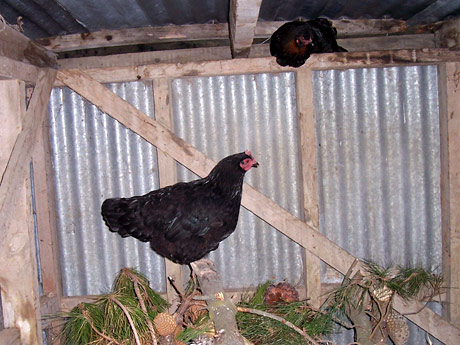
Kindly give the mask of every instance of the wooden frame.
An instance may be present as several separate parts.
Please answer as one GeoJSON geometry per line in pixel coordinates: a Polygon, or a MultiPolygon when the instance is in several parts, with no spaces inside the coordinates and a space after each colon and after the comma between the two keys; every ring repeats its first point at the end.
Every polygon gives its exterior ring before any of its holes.
{"type": "Polygon", "coordinates": [[[458,157],[458,150],[460,143],[459,133],[460,129],[460,62],[450,62],[439,66],[438,72],[439,78],[441,153],[441,194],[443,254],[443,265],[442,270],[446,278],[446,285],[450,287],[447,292],[446,314],[448,319],[456,326],[460,328],[460,312],[459,308],[460,298],[460,276],[457,272],[460,272],[460,215],[458,211],[460,207],[460,161],[458,157]]]}
{"type": "MultiPolygon", "coordinates": [[[[58,78],[59,82],[66,84],[87,99],[159,148],[167,151],[171,157],[201,176],[206,175],[214,164],[194,148],[188,145],[159,123],[149,118],[98,83],[91,75],[105,82],[114,80],[105,78],[109,76],[105,70],[91,70],[83,72],[75,70],[59,71],[58,78]]],[[[300,244],[315,256],[322,259],[342,273],[346,272],[354,260],[352,256],[320,234],[316,232],[317,228],[312,217],[308,223],[304,223],[290,214],[249,186],[245,185],[242,205],[300,244]]],[[[450,58],[458,59],[457,53],[451,53],[441,57],[439,50],[430,51],[407,51],[371,53],[326,54],[313,58],[310,66],[296,70],[298,83],[305,83],[311,79],[311,66],[317,66],[321,69],[340,66],[341,68],[415,64],[440,63],[450,58]]],[[[285,70],[273,64],[272,59],[258,59],[200,63],[191,63],[183,65],[155,65],[115,69],[109,69],[110,75],[118,77],[116,70],[129,79],[150,79],[150,76],[173,77],[196,75],[227,75],[241,73],[255,73],[285,70]]],[[[447,343],[455,341],[460,335],[459,330],[425,308],[422,312],[408,317],[410,319],[429,331],[436,337],[447,343]],[[437,325],[432,329],[429,325],[437,325]]],[[[416,303],[411,307],[406,305],[399,298],[395,305],[398,310],[418,310],[422,307],[416,303]]],[[[301,119],[303,109],[311,106],[311,99],[298,104],[301,119]]],[[[314,216],[314,196],[312,201],[304,201],[307,208],[314,216]]],[[[312,133],[301,136],[306,145],[311,145],[312,133]]],[[[304,171],[304,177],[310,185],[315,184],[315,175],[307,176],[304,171]]],[[[309,156],[310,166],[313,154],[303,147],[303,153],[309,156]]],[[[312,284],[311,291],[321,291],[317,284],[312,284]]],[[[310,269],[318,271],[317,262],[311,265],[310,269]]],[[[312,122],[311,109],[308,121],[312,122]]],[[[301,129],[308,126],[301,125],[301,129]]]]}
{"type": "MultiPolygon", "coordinates": [[[[458,128],[456,113],[460,113],[460,105],[458,101],[460,61],[460,53],[441,49],[342,53],[312,56],[303,67],[296,70],[277,66],[272,58],[238,59],[225,61],[193,62],[182,64],[167,64],[87,69],[84,73],[80,70],[62,70],[58,72],[56,86],[67,85],[104,111],[156,146],[159,151],[160,177],[162,184],[168,184],[175,181],[161,172],[176,160],[201,176],[206,175],[215,163],[170,131],[168,121],[170,109],[169,79],[192,76],[246,74],[272,72],[296,71],[296,83],[311,91],[311,71],[317,69],[378,67],[423,64],[436,64],[440,66],[442,178],[443,235],[446,244],[443,268],[451,285],[459,283],[458,269],[460,258],[458,232],[460,195],[458,195],[460,170],[455,154],[458,128]],[[108,90],[100,83],[132,80],[153,80],[157,121],[153,120],[108,90]]],[[[0,63],[0,75],[36,82],[36,87],[26,114],[22,131],[18,135],[0,186],[1,231],[17,231],[9,225],[13,199],[19,194],[17,188],[27,177],[27,165],[31,156],[37,157],[37,168],[40,175],[38,190],[50,190],[50,172],[45,161],[47,146],[45,139],[42,149],[33,153],[32,148],[37,138],[45,135],[40,130],[45,123],[46,104],[56,71],[19,62],[28,66],[27,74],[17,70],[9,71],[0,63]]],[[[304,198],[305,222],[293,216],[250,186],[245,185],[242,205],[303,246],[312,258],[307,269],[309,295],[319,296],[322,288],[317,278],[319,258],[343,273],[347,272],[355,258],[318,232],[317,197],[313,191],[304,198]]],[[[22,276],[27,275],[31,282],[29,287],[34,293],[31,300],[37,313],[54,310],[67,304],[60,291],[58,256],[55,246],[56,230],[53,224],[52,194],[42,198],[47,206],[38,213],[42,216],[39,234],[42,245],[54,247],[52,253],[41,259],[51,273],[46,280],[46,294],[39,305],[37,301],[38,288],[34,282],[36,267],[32,259],[28,261],[33,270],[21,270],[22,276]]],[[[459,323],[459,291],[451,289],[447,296],[447,303],[453,303],[448,313],[451,324],[427,309],[407,317],[448,345],[457,343],[460,338],[459,323]]],[[[298,97],[303,176],[304,184],[314,191],[316,182],[312,103],[312,99],[298,97]]],[[[31,333],[20,328],[22,343],[31,344],[41,343],[38,336],[30,338],[31,333]]],[[[421,307],[416,303],[407,306],[398,298],[395,305],[397,310],[417,310],[421,307]]],[[[20,66],[16,60],[2,56],[0,62],[20,66]]],[[[39,328],[38,316],[28,315],[30,322],[39,328]]],[[[33,258],[34,251],[32,243],[26,239],[26,247],[33,258]]],[[[171,265],[168,271],[180,276],[180,269],[171,265]]],[[[30,216],[30,206],[24,205],[20,210],[30,216]]],[[[28,235],[30,240],[30,225],[28,235]]]]}
{"type": "Polygon", "coordinates": [[[13,83],[8,89],[16,88],[16,96],[12,98],[4,96],[7,101],[19,102],[15,109],[6,115],[12,118],[17,117],[22,118],[22,126],[7,127],[3,130],[18,133],[11,147],[11,153],[7,159],[7,165],[2,169],[3,175],[0,190],[0,227],[2,234],[0,257],[2,261],[9,264],[3,266],[0,276],[5,323],[7,327],[17,327],[20,331],[21,342],[25,344],[35,344],[41,342],[41,316],[38,285],[34,227],[32,218],[30,173],[29,166],[33,153],[33,147],[38,137],[47,114],[47,107],[49,96],[56,74],[56,70],[40,69],[35,88],[26,112],[25,109],[25,85],[22,81],[17,87],[17,80],[1,81],[2,84],[13,83]]]}

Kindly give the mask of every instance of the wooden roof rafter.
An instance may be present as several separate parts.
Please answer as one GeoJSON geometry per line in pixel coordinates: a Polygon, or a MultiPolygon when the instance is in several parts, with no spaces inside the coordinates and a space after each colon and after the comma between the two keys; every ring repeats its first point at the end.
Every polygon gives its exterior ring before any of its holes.
{"type": "MultiPolygon", "coordinates": [[[[231,20],[233,24],[221,23],[207,24],[174,25],[151,27],[130,28],[115,30],[103,30],[89,33],[73,34],[37,39],[35,42],[54,52],[61,52],[84,49],[101,48],[141,44],[148,44],[186,41],[229,40],[231,26],[240,23],[238,29],[245,29],[250,38],[253,29],[252,38],[266,39],[285,22],[281,21],[257,21],[258,13],[257,3],[253,4],[252,10],[248,10],[244,17],[237,14],[244,11],[244,6],[235,0],[231,3],[231,20]]],[[[423,26],[408,28],[406,21],[391,19],[364,19],[348,20],[343,19],[339,20],[332,20],[333,24],[337,29],[339,38],[366,37],[407,34],[422,34],[430,33],[438,26],[423,26]]],[[[239,37],[240,30],[235,36],[239,37]]],[[[259,0],[250,0],[255,2],[259,0]]]]}

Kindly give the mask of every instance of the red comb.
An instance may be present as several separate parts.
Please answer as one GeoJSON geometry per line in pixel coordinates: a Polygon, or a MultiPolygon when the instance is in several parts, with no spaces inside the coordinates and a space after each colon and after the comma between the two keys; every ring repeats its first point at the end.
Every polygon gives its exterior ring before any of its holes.
{"type": "Polygon", "coordinates": [[[245,150],[245,154],[252,157],[252,156],[251,152],[247,149],[245,150]]]}

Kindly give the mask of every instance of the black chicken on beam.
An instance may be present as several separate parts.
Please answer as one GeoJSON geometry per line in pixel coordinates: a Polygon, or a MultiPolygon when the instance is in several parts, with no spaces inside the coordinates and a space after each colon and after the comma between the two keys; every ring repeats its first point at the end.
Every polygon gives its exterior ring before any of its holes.
{"type": "Polygon", "coordinates": [[[298,67],[302,66],[311,54],[315,54],[335,52],[346,52],[346,49],[339,46],[336,41],[337,31],[332,25],[330,21],[324,18],[318,18],[308,21],[294,21],[285,23],[272,34],[270,41],[270,54],[275,57],[278,64],[282,66],[287,66],[298,67]]]}
{"type": "Polygon", "coordinates": [[[152,191],[145,195],[126,198],[114,198],[106,199],[102,205],[102,216],[110,231],[116,232],[123,237],[131,236],[143,242],[150,242],[151,248],[160,255],[180,264],[186,264],[200,259],[210,252],[218,248],[220,242],[233,233],[237,224],[241,202],[243,181],[245,173],[259,164],[247,149],[245,152],[234,154],[222,159],[212,170],[207,177],[186,183],[183,182],[152,191]]]}

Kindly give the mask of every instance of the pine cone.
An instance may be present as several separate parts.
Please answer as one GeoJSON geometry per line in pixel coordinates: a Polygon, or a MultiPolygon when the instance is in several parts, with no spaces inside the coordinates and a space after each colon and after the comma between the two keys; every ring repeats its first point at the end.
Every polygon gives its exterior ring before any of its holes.
{"type": "Polygon", "coordinates": [[[392,297],[394,293],[391,289],[386,286],[382,286],[384,287],[377,288],[372,290],[372,292],[374,296],[378,301],[383,302],[388,302],[392,297]]]}
{"type": "Polygon", "coordinates": [[[197,300],[192,303],[187,310],[184,315],[186,319],[188,319],[194,324],[200,316],[201,316],[207,312],[206,303],[205,301],[197,300]]]}
{"type": "Polygon", "coordinates": [[[404,317],[397,313],[393,311],[389,315],[386,320],[386,326],[388,334],[391,339],[395,345],[405,345],[409,338],[410,333],[409,328],[406,321],[404,317]]]}
{"type": "Polygon", "coordinates": [[[264,295],[264,303],[268,305],[273,305],[278,303],[283,302],[289,303],[298,301],[299,299],[297,290],[290,284],[285,282],[281,282],[276,285],[270,285],[267,289],[264,295]]]}
{"type": "Polygon", "coordinates": [[[155,326],[155,328],[160,336],[167,336],[171,334],[175,331],[177,325],[174,317],[171,315],[167,313],[160,313],[155,316],[155,317],[153,321],[155,326]]]}

